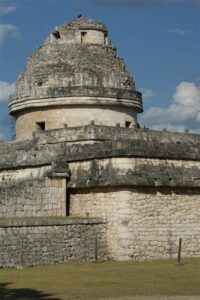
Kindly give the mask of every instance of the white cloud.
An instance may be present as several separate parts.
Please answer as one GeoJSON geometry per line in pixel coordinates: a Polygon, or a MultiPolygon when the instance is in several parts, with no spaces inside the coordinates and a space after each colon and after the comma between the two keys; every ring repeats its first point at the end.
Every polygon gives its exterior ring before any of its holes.
{"type": "Polygon", "coordinates": [[[0,45],[2,45],[5,39],[10,36],[11,38],[15,39],[19,39],[21,38],[21,34],[16,26],[15,26],[11,24],[0,24],[0,45]]]}
{"type": "Polygon", "coordinates": [[[15,11],[17,8],[14,4],[7,5],[1,1],[0,2],[0,14],[4,15],[7,14],[8,14],[15,11]]]}
{"type": "Polygon", "coordinates": [[[154,91],[150,89],[140,88],[140,90],[142,93],[142,98],[145,100],[155,96],[155,92],[154,91]]]}
{"type": "Polygon", "coordinates": [[[2,102],[8,100],[9,96],[14,92],[14,83],[10,84],[4,81],[0,81],[0,102],[2,102]]]}
{"type": "Polygon", "coordinates": [[[181,82],[176,88],[176,92],[174,93],[172,101],[170,105],[166,108],[156,107],[152,107],[143,114],[142,121],[143,123],[152,128],[157,129],[166,128],[170,130],[181,131],[187,128],[192,130],[191,132],[200,132],[200,88],[195,85],[194,83],[190,82],[181,82]]]}
{"type": "Polygon", "coordinates": [[[166,32],[171,33],[178,35],[183,36],[188,34],[191,33],[191,30],[187,29],[175,28],[170,28],[172,29],[168,29],[168,31],[166,32]]]}

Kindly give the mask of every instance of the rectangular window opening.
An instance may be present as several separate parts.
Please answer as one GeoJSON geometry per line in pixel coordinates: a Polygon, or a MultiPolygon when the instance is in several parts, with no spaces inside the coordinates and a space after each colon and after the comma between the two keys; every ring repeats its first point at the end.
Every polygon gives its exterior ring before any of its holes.
{"type": "Polygon", "coordinates": [[[81,43],[83,43],[84,42],[86,38],[87,32],[81,32],[81,43]]]}
{"type": "Polygon", "coordinates": [[[125,127],[128,128],[130,127],[131,123],[132,122],[126,121],[125,123],[125,127]]]}
{"type": "Polygon", "coordinates": [[[107,33],[104,33],[104,44],[107,45],[108,44],[107,37],[107,33]]]}
{"type": "Polygon", "coordinates": [[[37,129],[45,131],[45,122],[37,122],[36,125],[37,125],[37,129]]]}

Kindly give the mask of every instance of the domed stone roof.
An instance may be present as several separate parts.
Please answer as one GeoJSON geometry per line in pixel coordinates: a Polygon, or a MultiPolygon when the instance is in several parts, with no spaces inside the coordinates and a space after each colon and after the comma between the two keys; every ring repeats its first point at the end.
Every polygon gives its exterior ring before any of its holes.
{"type": "Polygon", "coordinates": [[[17,79],[15,87],[15,93],[11,98],[9,103],[10,113],[14,115],[21,110],[37,107],[60,105],[66,105],[87,104],[103,104],[131,106],[138,112],[142,111],[141,93],[135,91],[135,87],[133,79],[126,69],[123,59],[118,57],[116,53],[116,49],[112,46],[107,34],[107,29],[105,25],[95,20],[83,18],[79,18],[66,24],[56,27],[47,38],[42,46],[37,49],[28,59],[27,64],[23,71],[17,79]]]}

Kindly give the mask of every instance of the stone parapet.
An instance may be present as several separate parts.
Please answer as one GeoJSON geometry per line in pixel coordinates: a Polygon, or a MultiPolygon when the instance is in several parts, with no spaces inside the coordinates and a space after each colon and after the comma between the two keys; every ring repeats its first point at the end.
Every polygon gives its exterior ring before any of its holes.
{"type": "Polygon", "coordinates": [[[70,178],[67,162],[70,164],[69,169],[72,169],[72,175],[69,184],[72,187],[95,186],[114,185],[171,186],[181,186],[200,187],[200,180],[199,167],[200,155],[199,149],[200,145],[200,136],[195,134],[162,132],[144,129],[135,130],[137,129],[115,127],[97,126],[92,124],[88,126],[73,128],[68,127],[58,130],[36,132],[34,138],[30,140],[19,142],[0,143],[0,168],[2,176],[1,186],[6,178],[14,178],[14,172],[10,170],[17,170],[15,181],[19,176],[24,177],[21,173],[26,171],[28,178],[36,176],[36,172],[33,168],[45,168],[45,173],[41,176],[60,177],[70,178]],[[112,162],[121,160],[121,158],[130,159],[129,168],[125,166],[123,172],[119,168],[117,163],[112,162]],[[63,170],[56,170],[57,176],[53,168],[56,164],[62,166],[63,164],[63,170]],[[84,168],[84,161],[89,161],[88,168],[84,168]],[[78,166],[78,162],[83,164],[78,166]]]}
{"type": "Polygon", "coordinates": [[[13,142],[0,142],[0,169],[4,169],[44,165],[50,164],[54,161],[75,161],[99,158],[117,157],[121,156],[155,158],[181,160],[192,160],[196,161],[200,160],[200,154],[199,150],[200,144],[200,135],[183,133],[175,133],[156,131],[142,129],[138,130],[127,128],[123,128],[92,125],[74,128],[64,128],[59,130],[45,131],[37,132],[32,140],[13,142]]]}

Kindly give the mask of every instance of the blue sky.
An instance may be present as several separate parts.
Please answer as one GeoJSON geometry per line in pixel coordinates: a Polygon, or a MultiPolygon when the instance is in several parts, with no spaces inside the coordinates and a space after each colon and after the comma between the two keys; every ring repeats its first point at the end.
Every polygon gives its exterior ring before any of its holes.
{"type": "Polygon", "coordinates": [[[15,78],[22,70],[29,54],[42,44],[46,36],[50,33],[54,26],[68,22],[81,14],[85,17],[97,19],[107,25],[112,42],[118,48],[118,55],[123,57],[129,71],[134,77],[137,90],[143,91],[144,113],[139,116],[139,122],[151,128],[161,128],[165,127],[171,130],[179,131],[188,128],[193,132],[200,132],[200,91],[199,87],[200,77],[200,0],[66,0],[0,0],[0,138],[8,139],[10,135],[10,121],[8,117],[7,101],[8,95],[13,91],[15,78]]]}

